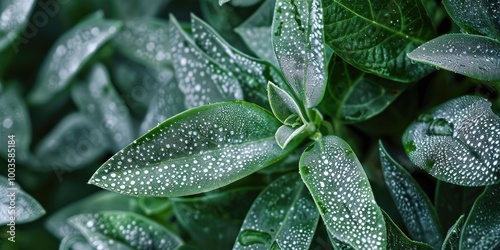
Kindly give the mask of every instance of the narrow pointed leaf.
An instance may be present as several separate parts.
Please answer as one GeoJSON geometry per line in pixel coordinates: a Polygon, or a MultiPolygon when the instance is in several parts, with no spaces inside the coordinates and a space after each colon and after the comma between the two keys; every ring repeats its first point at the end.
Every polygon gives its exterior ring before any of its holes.
{"type": "Polygon", "coordinates": [[[461,235],[460,242],[460,249],[497,249],[500,245],[500,210],[498,209],[500,206],[500,185],[495,185],[491,186],[488,186],[480,197],[476,201],[464,224],[461,235]]]}
{"type": "Polygon", "coordinates": [[[399,0],[392,1],[374,0],[367,2],[363,0],[323,0],[324,11],[325,39],[327,44],[345,61],[362,70],[393,80],[403,82],[410,82],[420,79],[434,69],[428,65],[411,63],[411,60],[405,55],[420,45],[436,36],[436,32],[421,0],[411,0],[407,1],[399,0]]]}
{"type": "Polygon", "coordinates": [[[337,136],[325,136],[306,149],[299,162],[301,176],[314,199],[325,224],[332,237],[354,248],[385,249],[387,242],[385,222],[381,211],[376,203],[367,177],[359,161],[348,144],[337,136]]]}
{"type": "Polygon", "coordinates": [[[239,188],[226,191],[214,193],[209,193],[201,197],[171,198],[174,208],[174,212],[181,225],[185,228],[187,232],[198,244],[200,248],[209,249],[230,249],[233,245],[235,241],[246,214],[252,203],[259,193],[260,189],[254,188],[239,188]]]}
{"type": "Polygon", "coordinates": [[[281,0],[277,0],[276,4],[272,30],[273,28],[273,44],[275,52],[282,70],[289,84],[297,96],[304,104],[308,109],[318,105],[323,97],[325,89],[326,74],[324,42],[323,37],[323,14],[320,0],[305,1],[281,0]]]}
{"type": "Polygon", "coordinates": [[[109,249],[174,249],[184,243],[175,235],[162,226],[151,220],[140,215],[128,212],[116,211],[107,211],[93,214],[82,214],[71,217],[68,221],[83,234],[90,244],[96,248],[109,249]]]}
{"type": "Polygon", "coordinates": [[[379,142],[379,148],[381,161],[385,182],[388,187],[395,204],[412,239],[426,243],[436,248],[440,247],[443,241],[442,233],[442,228],[435,209],[425,193],[418,184],[405,169],[396,162],[386,151],[381,142],[379,142]]]}
{"type": "Polygon", "coordinates": [[[500,182],[500,119],[491,109],[491,103],[485,98],[474,96],[462,96],[440,105],[429,112],[422,115],[408,127],[403,137],[403,142],[406,152],[413,163],[433,176],[437,179],[459,185],[470,186],[483,186],[500,182]]]}
{"type": "Polygon", "coordinates": [[[464,31],[471,34],[478,34],[488,36],[497,40],[500,41],[500,3],[496,0],[466,0],[458,1],[444,0],[443,4],[446,10],[455,23],[464,31]]]}
{"type": "Polygon", "coordinates": [[[461,231],[463,227],[465,219],[465,215],[461,215],[455,223],[449,229],[447,233],[447,235],[444,241],[441,249],[444,250],[459,250],[460,239],[461,231]]]}
{"type": "Polygon", "coordinates": [[[270,81],[268,84],[268,97],[271,108],[275,117],[283,123],[292,115],[295,114],[299,115],[304,122],[304,116],[301,111],[298,103],[285,91],[270,81]]]}
{"type": "Polygon", "coordinates": [[[277,144],[282,148],[285,148],[292,140],[297,139],[301,140],[305,138],[308,135],[306,130],[308,126],[307,124],[303,124],[303,125],[297,128],[293,128],[286,125],[282,125],[276,132],[275,136],[277,144]]]}
{"type": "Polygon", "coordinates": [[[387,230],[387,249],[397,249],[426,250],[430,250],[435,249],[427,244],[416,241],[413,241],[406,236],[397,226],[387,214],[382,210],[387,230]]]}
{"type": "Polygon", "coordinates": [[[447,34],[434,39],[420,46],[407,55],[408,57],[416,61],[425,63],[457,73],[481,80],[490,81],[500,81],[500,42],[490,38],[481,36],[464,34],[447,34]]]}
{"type": "MultiPolygon", "coordinates": [[[[7,47],[7,46],[15,41],[17,37],[21,32],[28,22],[30,16],[30,12],[34,5],[35,1],[33,0],[2,0],[0,3],[0,51],[7,47]]],[[[19,52],[16,44],[12,44],[15,53],[19,52]]]]}
{"type": "Polygon", "coordinates": [[[103,133],[112,150],[116,151],[124,147],[133,140],[134,134],[131,117],[128,109],[122,99],[114,88],[111,82],[106,68],[101,64],[96,64],[91,70],[86,81],[74,85],[72,89],[72,94],[73,100],[76,104],[81,112],[86,115],[87,119],[94,125],[96,129],[103,133]]]}
{"type": "Polygon", "coordinates": [[[33,221],[39,218],[45,214],[45,210],[43,208],[36,200],[23,190],[21,188],[15,181],[15,179],[8,179],[4,176],[0,176],[0,221],[0,225],[10,227],[8,224],[14,223],[14,225],[33,221]],[[16,202],[13,206],[11,202],[13,200],[16,202]]]}
{"type": "Polygon", "coordinates": [[[254,202],[248,212],[241,228],[233,249],[307,249],[311,243],[319,218],[319,214],[311,198],[302,182],[297,174],[293,173],[282,176],[264,189],[254,202]]]}
{"type": "Polygon", "coordinates": [[[262,0],[219,0],[219,5],[222,5],[226,3],[231,2],[231,5],[238,7],[248,7],[254,5],[262,0]]]}
{"type": "Polygon", "coordinates": [[[173,16],[171,16],[170,34],[172,47],[171,48],[172,60],[175,71],[175,75],[180,89],[185,95],[185,104],[187,108],[191,108],[211,103],[233,100],[238,99],[243,99],[243,92],[236,77],[230,72],[226,70],[200,50],[182,29],[173,16]]]}
{"type": "Polygon", "coordinates": [[[48,102],[57,94],[67,87],[73,77],[102,45],[116,34],[121,26],[121,23],[117,21],[102,20],[103,12],[97,12],[74,27],[59,38],[52,47],[45,60],[38,74],[37,80],[33,89],[28,96],[30,102],[36,104],[42,104],[48,102]]]}
{"type": "Polygon", "coordinates": [[[167,120],[150,131],[116,154],[99,168],[88,183],[116,192],[136,196],[180,196],[194,194],[209,191],[227,185],[277,161],[285,156],[291,149],[284,151],[275,143],[274,134],[280,124],[270,113],[255,105],[239,101],[203,106],[186,111],[167,120]]]}

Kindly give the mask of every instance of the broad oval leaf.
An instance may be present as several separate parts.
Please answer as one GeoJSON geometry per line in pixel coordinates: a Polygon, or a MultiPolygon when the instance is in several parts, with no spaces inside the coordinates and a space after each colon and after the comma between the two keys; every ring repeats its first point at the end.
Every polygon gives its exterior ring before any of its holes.
{"type": "Polygon", "coordinates": [[[201,197],[191,197],[171,198],[176,217],[187,232],[198,244],[199,248],[208,249],[230,249],[233,245],[235,241],[246,214],[255,199],[261,190],[258,188],[239,188],[221,192],[208,193],[201,197]]]}
{"type": "Polygon", "coordinates": [[[239,101],[234,101],[203,106],[186,111],[167,120],[150,131],[116,154],[99,168],[88,183],[116,192],[136,196],[165,196],[169,197],[188,195],[209,191],[229,184],[279,160],[287,155],[292,149],[283,150],[275,143],[274,134],[280,124],[270,113],[255,105],[239,101]]]}
{"type": "Polygon", "coordinates": [[[104,65],[100,64],[96,64],[91,70],[86,81],[74,85],[72,89],[72,97],[81,112],[86,115],[88,120],[94,125],[94,129],[99,130],[106,138],[106,139],[114,152],[124,147],[132,141],[134,137],[134,132],[132,126],[132,120],[128,109],[120,96],[114,88],[111,82],[107,71],[104,65]]]}
{"type": "Polygon", "coordinates": [[[313,0],[309,1],[277,0],[275,10],[272,29],[273,31],[273,42],[274,50],[281,68],[286,78],[288,83],[297,96],[308,109],[317,106],[321,101],[323,97],[326,85],[326,76],[325,55],[323,35],[323,11],[320,0],[313,0]]]}
{"type": "Polygon", "coordinates": [[[45,214],[45,211],[41,205],[32,197],[24,191],[21,188],[15,181],[15,178],[13,179],[0,176],[0,196],[1,194],[0,203],[0,224],[7,227],[10,231],[10,226],[16,226],[16,224],[31,222],[39,218],[45,214]]]}
{"type": "Polygon", "coordinates": [[[464,224],[461,235],[460,242],[460,249],[497,249],[500,245],[500,210],[498,209],[500,206],[500,185],[487,186],[483,193],[476,201],[464,224]]]}
{"type": "Polygon", "coordinates": [[[442,228],[435,209],[428,197],[418,184],[407,171],[392,158],[387,152],[381,142],[379,142],[379,149],[384,178],[387,186],[406,227],[412,239],[429,244],[435,248],[440,248],[443,241],[443,236],[442,228]]]}
{"type": "Polygon", "coordinates": [[[185,104],[187,108],[191,108],[211,103],[239,99],[243,99],[243,92],[236,77],[231,72],[226,70],[200,50],[182,29],[182,28],[172,15],[170,21],[170,30],[172,62],[175,70],[175,74],[180,90],[185,94],[185,104]]]}
{"type": "Polygon", "coordinates": [[[406,236],[383,210],[381,210],[384,216],[385,223],[387,230],[387,249],[390,250],[394,249],[417,250],[430,250],[434,249],[434,248],[426,244],[417,241],[413,241],[406,236]]]}
{"type": "Polygon", "coordinates": [[[465,32],[473,34],[479,34],[495,38],[500,42],[500,2],[497,0],[462,0],[460,1],[444,0],[443,4],[446,10],[455,23],[461,27],[465,32]]]}
{"type": "Polygon", "coordinates": [[[233,249],[308,249],[315,232],[319,218],[319,214],[314,203],[299,177],[296,173],[291,173],[283,176],[273,182],[261,192],[248,212],[241,228],[233,249]]]}
{"type": "Polygon", "coordinates": [[[420,45],[436,36],[436,32],[421,0],[396,0],[392,1],[380,0],[372,0],[368,2],[364,0],[323,0],[324,13],[325,37],[326,42],[334,51],[338,55],[347,62],[360,69],[394,81],[407,82],[416,81],[432,71],[434,69],[428,65],[412,63],[405,55],[420,45]]]}
{"type": "Polygon", "coordinates": [[[459,250],[460,248],[459,243],[460,245],[460,237],[462,228],[463,228],[465,217],[464,215],[461,215],[457,220],[449,229],[446,236],[441,249],[444,250],[459,250]]]}
{"type": "Polygon", "coordinates": [[[348,144],[337,136],[325,136],[306,149],[299,162],[301,176],[314,199],[325,224],[331,236],[335,239],[356,249],[385,249],[387,244],[386,227],[382,213],[376,203],[367,177],[358,159],[348,144]]]}
{"type": "MultiPolygon", "coordinates": [[[[36,1],[32,0],[2,0],[0,3],[0,51],[7,47],[7,46],[15,41],[18,35],[22,30],[29,20],[30,12],[34,5],[36,1]]],[[[18,43],[12,44],[14,52],[18,52],[18,43]]],[[[20,39],[27,40],[26,38],[22,38],[20,39]]]]}
{"type": "Polygon", "coordinates": [[[500,42],[487,37],[464,34],[448,34],[436,38],[420,46],[407,55],[414,61],[422,62],[457,73],[481,80],[490,81],[500,81],[500,42]]]}
{"type": "Polygon", "coordinates": [[[93,214],[82,214],[74,216],[68,219],[69,223],[79,230],[93,247],[100,249],[174,249],[184,243],[175,235],[162,226],[153,221],[135,213],[120,211],[107,211],[93,214]]]}
{"type": "Polygon", "coordinates": [[[455,184],[467,186],[483,186],[500,182],[500,119],[491,109],[491,103],[485,98],[474,96],[464,96],[449,101],[422,115],[408,127],[403,137],[403,142],[406,152],[413,163],[433,176],[437,179],[455,184]]]}
{"type": "Polygon", "coordinates": [[[70,81],[73,77],[102,45],[116,34],[121,26],[121,22],[102,19],[103,12],[97,12],[74,27],[59,38],[52,47],[39,71],[36,83],[28,97],[29,101],[34,104],[42,104],[51,100],[54,96],[67,87],[70,81]]]}

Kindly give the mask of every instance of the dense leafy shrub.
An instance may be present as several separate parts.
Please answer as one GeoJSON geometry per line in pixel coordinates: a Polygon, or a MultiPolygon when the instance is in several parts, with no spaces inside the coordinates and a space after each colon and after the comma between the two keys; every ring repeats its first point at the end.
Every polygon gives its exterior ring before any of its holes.
{"type": "Polygon", "coordinates": [[[500,247],[500,99],[497,91],[500,80],[500,4],[497,0],[463,1],[305,0],[66,1],[0,0],[0,123],[2,167],[0,216],[2,249],[53,248],[70,249],[433,249],[494,249],[500,247]]]}

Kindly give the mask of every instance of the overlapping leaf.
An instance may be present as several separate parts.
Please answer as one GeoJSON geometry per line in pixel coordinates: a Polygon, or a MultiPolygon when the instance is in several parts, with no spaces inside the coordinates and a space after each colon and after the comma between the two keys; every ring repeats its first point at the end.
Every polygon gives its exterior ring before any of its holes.
{"type": "Polygon", "coordinates": [[[433,249],[432,247],[423,243],[417,241],[413,241],[406,236],[397,226],[392,220],[389,215],[388,215],[382,210],[384,217],[385,223],[387,230],[387,249],[398,249],[425,250],[429,250],[433,249]]]}
{"type": "Polygon", "coordinates": [[[463,215],[458,218],[458,219],[449,229],[447,233],[447,235],[444,241],[442,246],[442,250],[459,250],[460,248],[459,243],[460,245],[460,239],[461,231],[463,227],[465,218],[464,215],[463,215]]]}
{"type": "MultiPolygon", "coordinates": [[[[27,24],[30,16],[30,12],[34,5],[35,1],[33,0],[2,0],[0,3],[0,51],[7,47],[10,44],[12,44],[14,50],[17,54],[19,45],[16,41],[19,34],[27,24]]],[[[20,38],[26,40],[26,38],[20,38]]]]}
{"type": "Polygon", "coordinates": [[[500,2],[497,0],[464,0],[458,1],[444,0],[443,3],[448,13],[455,23],[461,27],[465,32],[473,34],[480,34],[494,38],[500,42],[500,2]]]}
{"type": "Polygon", "coordinates": [[[13,180],[8,179],[4,176],[0,176],[0,224],[3,226],[7,225],[8,229],[13,222],[14,229],[17,224],[25,223],[33,221],[39,218],[45,214],[44,208],[32,197],[27,193],[13,180]],[[12,205],[11,201],[15,201],[12,205]]]}

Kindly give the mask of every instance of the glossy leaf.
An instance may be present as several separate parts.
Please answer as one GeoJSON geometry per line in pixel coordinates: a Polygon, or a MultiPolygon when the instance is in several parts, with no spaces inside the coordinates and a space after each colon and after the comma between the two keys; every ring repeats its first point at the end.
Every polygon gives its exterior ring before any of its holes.
{"type": "Polygon", "coordinates": [[[386,151],[381,142],[379,142],[379,149],[384,178],[393,199],[407,229],[411,238],[417,241],[424,242],[436,248],[440,247],[443,241],[442,233],[442,228],[435,209],[423,190],[407,171],[392,158],[386,151]]]}
{"type": "Polygon", "coordinates": [[[324,11],[325,41],[342,59],[363,71],[369,72],[388,79],[403,82],[409,82],[416,81],[432,71],[432,67],[420,63],[415,64],[405,55],[420,45],[436,36],[436,32],[421,0],[411,0],[407,1],[399,0],[392,1],[378,0],[372,0],[368,2],[364,0],[323,0],[324,11]]]}
{"type": "Polygon", "coordinates": [[[295,94],[304,104],[308,109],[317,106],[324,96],[326,76],[325,55],[323,35],[323,14],[320,0],[303,1],[283,0],[277,0],[276,5],[272,29],[273,29],[273,46],[281,68],[290,86],[293,90],[295,94]]]}
{"type": "Polygon", "coordinates": [[[72,89],[72,94],[73,100],[76,104],[81,112],[86,115],[87,119],[94,125],[94,129],[100,130],[103,134],[114,152],[124,147],[132,141],[135,135],[132,126],[132,122],[130,114],[125,104],[120,96],[113,87],[106,69],[103,64],[96,64],[91,70],[86,81],[74,85],[72,89]]]}
{"type": "Polygon", "coordinates": [[[226,3],[231,2],[231,5],[239,7],[248,7],[256,4],[262,0],[219,0],[219,5],[222,5],[226,3]]]}
{"type": "Polygon", "coordinates": [[[461,235],[460,242],[460,249],[497,249],[500,245],[500,210],[498,209],[500,206],[500,185],[495,185],[491,186],[488,186],[480,197],[476,201],[464,224],[461,235]]]}
{"type": "Polygon", "coordinates": [[[335,239],[354,248],[385,249],[387,243],[386,228],[382,213],[376,203],[367,177],[358,159],[348,144],[337,136],[325,136],[306,149],[299,162],[301,176],[314,199],[330,235],[335,239]]]}
{"type": "Polygon", "coordinates": [[[160,10],[171,2],[171,0],[148,0],[150,1],[132,0],[125,1],[113,0],[114,4],[119,12],[122,18],[130,19],[137,18],[141,18],[155,16],[160,10]]]}
{"type": "Polygon", "coordinates": [[[233,245],[235,241],[246,214],[252,203],[259,193],[260,189],[254,188],[239,188],[226,191],[213,193],[209,193],[204,196],[198,197],[172,198],[172,202],[174,206],[174,210],[176,217],[187,232],[198,244],[199,248],[210,249],[230,249],[233,245]]]}
{"type": "Polygon", "coordinates": [[[260,58],[269,62],[276,66],[279,66],[277,59],[272,46],[272,22],[276,0],[265,0],[263,4],[243,23],[235,29],[235,32],[239,34],[248,47],[260,58]]]}
{"type": "Polygon", "coordinates": [[[269,102],[273,113],[277,119],[284,123],[290,116],[295,114],[299,115],[302,121],[305,121],[304,115],[303,115],[299,105],[287,92],[270,81],[267,88],[269,102]]]}
{"type": "Polygon", "coordinates": [[[172,47],[171,51],[175,73],[179,88],[185,94],[185,104],[187,108],[191,108],[217,102],[239,99],[243,99],[243,92],[236,77],[210,58],[198,48],[182,29],[173,16],[171,16],[171,21],[170,34],[172,47]]]}
{"type": "Polygon", "coordinates": [[[490,81],[500,81],[500,42],[487,37],[464,34],[448,34],[439,37],[427,42],[408,54],[408,57],[416,61],[425,63],[457,73],[481,80],[490,81]]]}
{"type": "Polygon", "coordinates": [[[500,118],[492,112],[490,102],[482,97],[472,96],[464,96],[449,101],[436,107],[428,113],[422,115],[408,127],[403,137],[403,144],[408,155],[413,163],[433,176],[437,179],[459,185],[470,186],[481,186],[499,183],[500,155],[500,118]]]}
{"type": "Polygon", "coordinates": [[[308,124],[303,124],[303,125],[297,128],[293,128],[286,125],[282,125],[276,132],[275,136],[277,144],[282,148],[285,148],[291,141],[295,139],[300,140],[304,139],[308,134],[308,124]]]}
{"type": "Polygon", "coordinates": [[[128,212],[116,211],[108,211],[91,214],[82,214],[74,216],[69,219],[69,223],[79,230],[87,239],[93,247],[103,249],[174,249],[184,243],[175,235],[162,226],[151,220],[140,215],[128,212]]]}
{"type": "Polygon", "coordinates": [[[22,190],[20,186],[16,183],[15,179],[8,179],[4,176],[0,176],[0,224],[7,227],[7,229],[11,231],[10,226],[16,227],[16,225],[33,221],[41,217],[46,213],[43,207],[32,197],[29,194],[22,190]]]}
{"type": "Polygon", "coordinates": [[[186,111],[167,120],[144,135],[116,154],[99,168],[89,182],[100,187],[120,193],[136,196],[180,196],[194,194],[209,191],[227,185],[277,161],[287,155],[290,150],[284,151],[275,143],[274,134],[280,124],[271,114],[259,107],[245,102],[237,101],[203,106],[186,111]]]}
{"type": "Polygon", "coordinates": [[[254,202],[248,212],[241,228],[233,249],[307,249],[311,243],[319,218],[319,214],[311,198],[299,177],[296,173],[283,175],[264,189],[254,202]]]}
{"type": "Polygon", "coordinates": [[[441,249],[444,250],[459,250],[460,238],[462,228],[463,228],[465,218],[464,214],[458,218],[458,220],[449,229],[447,233],[447,235],[444,241],[441,249]]]}
{"type": "MultiPolygon", "coordinates": [[[[27,24],[29,20],[31,9],[33,8],[35,1],[33,0],[2,0],[0,3],[0,50],[2,50],[15,41],[19,34],[27,24]]],[[[18,52],[18,44],[12,44],[14,52],[18,52]]]]}
{"type": "Polygon", "coordinates": [[[466,0],[456,1],[444,0],[443,4],[446,10],[455,23],[464,31],[471,34],[480,34],[494,38],[500,42],[500,2],[497,0],[466,0]]]}
{"type": "Polygon", "coordinates": [[[426,244],[417,241],[413,241],[406,236],[397,226],[387,214],[382,210],[381,210],[384,216],[385,223],[387,230],[387,249],[391,249],[426,250],[430,250],[435,249],[430,246],[426,244]]]}
{"type": "Polygon", "coordinates": [[[73,77],[102,45],[116,34],[121,26],[121,23],[117,21],[102,20],[103,12],[97,12],[81,22],[63,35],[57,40],[46,57],[44,62],[38,74],[38,77],[34,87],[28,97],[29,101],[34,104],[42,104],[48,102],[57,94],[67,87],[73,77]]]}
{"type": "Polygon", "coordinates": [[[121,52],[138,61],[152,67],[157,67],[163,65],[170,65],[172,60],[170,50],[170,43],[169,24],[166,22],[159,19],[147,18],[143,18],[126,21],[123,27],[113,40],[117,47],[121,52]]]}
{"type": "Polygon", "coordinates": [[[37,158],[41,160],[42,168],[36,170],[47,171],[55,171],[56,175],[62,171],[70,171],[81,168],[88,165],[104,155],[108,147],[108,143],[104,137],[104,133],[100,130],[95,128],[91,122],[83,115],[79,113],[73,113],[64,117],[36,146],[34,152],[37,158]]]}

